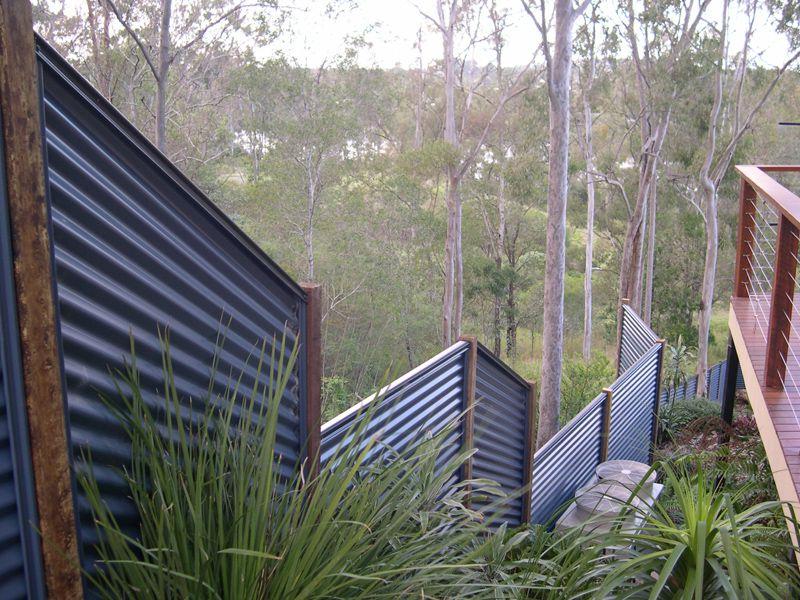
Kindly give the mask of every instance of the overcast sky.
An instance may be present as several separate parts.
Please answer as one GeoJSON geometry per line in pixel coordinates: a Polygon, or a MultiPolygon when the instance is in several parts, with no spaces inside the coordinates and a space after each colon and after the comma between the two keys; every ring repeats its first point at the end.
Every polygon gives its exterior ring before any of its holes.
{"type": "MultiPolygon", "coordinates": [[[[308,66],[317,66],[327,57],[334,56],[342,50],[348,35],[373,27],[373,31],[367,37],[372,46],[360,55],[360,63],[389,67],[397,65],[407,67],[415,65],[419,57],[414,47],[419,29],[423,29],[423,60],[429,63],[441,56],[441,39],[420,14],[419,8],[431,15],[435,14],[435,0],[358,0],[352,9],[335,19],[325,17],[325,7],[329,2],[322,0],[294,0],[291,5],[297,8],[292,12],[291,25],[294,35],[285,37],[280,44],[283,50],[308,66]]],[[[509,65],[523,65],[530,61],[532,55],[539,42],[539,36],[532,21],[522,8],[520,0],[498,0],[498,5],[509,13],[504,60],[509,65]]],[[[754,36],[753,47],[763,57],[761,62],[774,66],[787,58],[788,46],[783,38],[776,35],[764,17],[759,22],[758,35],[754,36]]],[[[741,36],[736,35],[743,25],[744,16],[737,17],[735,12],[731,21],[733,41],[741,43],[741,36]]],[[[486,43],[473,57],[481,64],[493,59],[493,53],[486,43]]],[[[618,20],[615,10],[617,2],[610,1],[605,4],[604,11],[613,23],[618,20]]],[[[709,17],[720,18],[721,2],[713,0],[709,17]]],[[[731,11],[738,9],[737,3],[733,2],[731,11]]]]}

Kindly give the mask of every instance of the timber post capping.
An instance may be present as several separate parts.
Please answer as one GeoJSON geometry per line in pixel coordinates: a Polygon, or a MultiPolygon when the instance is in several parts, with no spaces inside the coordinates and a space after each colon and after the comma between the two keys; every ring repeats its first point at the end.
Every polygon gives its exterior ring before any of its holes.
{"type": "Polygon", "coordinates": [[[59,343],[54,278],[53,251],[50,238],[38,81],[31,7],[28,1],[0,0],[0,110],[2,118],[6,180],[21,354],[22,374],[29,433],[45,584],[48,598],[83,598],[83,593],[72,486],[63,382],[63,368],[59,343]]]}
{"type": "MultiPolygon", "coordinates": [[[[469,347],[465,357],[463,410],[463,449],[466,453],[474,448],[474,416],[475,394],[478,343],[476,336],[460,336],[458,340],[468,343],[469,347]]],[[[471,455],[463,464],[461,476],[464,481],[472,479],[473,469],[473,459],[471,455]]],[[[468,485],[466,489],[469,498],[470,489],[468,485]]]]}
{"type": "Polygon", "coordinates": [[[320,463],[321,416],[322,386],[322,347],[321,324],[321,285],[313,283],[302,283],[301,287],[306,293],[306,328],[305,349],[306,371],[306,392],[305,425],[307,437],[305,451],[305,475],[309,478],[313,478],[319,473],[320,463]]]}
{"type": "Polygon", "coordinates": [[[752,249],[755,221],[755,205],[756,193],[752,185],[742,177],[740,187],[740,198],[736,256],[734,275],[734,297],[746,298],[749,294],[748,289],[751,267],[752,249]]]}
{"type": "Polygon", "coordinates": [[[618,311],[617,336],[617,346],[616,369],[616,374],[618,378],[621,373],[622,343],[623,343],[623,324],[625,312],[624,307],[629,305],[630,301],[628,298],[621,298],[620,305],[618,311]]]}
{"type": "Polygon", "coordinates": [[[776,389],[782,389],[786,368],[786,359],[788,351],[794,296],[798,246],[798,229],[786,215],[780,213],[775,252],[774,274],[767,338],[765,373],[765,382],[767,386],[776,389]]]}
{"type": "Polygon", "coordinates": [[[523,464],[523,485],[524,493],[522,497],[522,508],[521,523],[531,523],[533,473],[535,448],[536,425],[537,411],[538,405],[536,393],[536,383],[532,380],[528,382],[528,390],[526,406],[526,419],[525,440],[523,464]]]}
{"type": "Polygon", "coordinates": [[[599,464],[604,462],[608,459],[608,455],[611,427],[611,418],[613,391],[609,388],[604,388],[603,392],[605,395],[602,407],[602,423],[600,437],[600,441],[599,464]]]}
{"type": "Polygon", "coordinates": [[[658,359],[656,371],[655,390],[655,396],[653,404],[653,416],[651,428],[651,443],[649,453],[649,463],[653,462],[655,448],[658,442],[659,422],[660,401],[662,393],[662,381],[663,365],[667,342],[665,339],[660,339],[655,342],[661,346],[658,352],[658,359]]]}

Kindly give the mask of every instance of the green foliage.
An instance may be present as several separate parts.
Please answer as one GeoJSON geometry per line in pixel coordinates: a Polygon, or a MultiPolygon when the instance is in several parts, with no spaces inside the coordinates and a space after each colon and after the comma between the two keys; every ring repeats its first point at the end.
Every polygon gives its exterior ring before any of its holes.
{"type": "Polygon", "coordinates": [[[602,389],[613,381],[615,376],[614,369],[607,357],[596,353],[588,363],[581,358],[576,358],[565,362],[562,377],[562,394],[559,420],[562,427],[570,420],[585,406],[600,393],[602,389]]]}
{"type": "MultiPolygon", "coordinates": [[[[638,513],[643,520],[640,531],[633,532],[623,527],[624,520],[638,510],[631,507],[623,511],[615,531],[601,536],[608,550],[606,559],[596,570],[604,579],[598,597],[618,597],[681,598],[699,600],[706,598],[766,598],[783,599],[797,596],[800,591],[800,575],[787,550],[789,546],[785,520],[781,519],[783,508],[780,502],[764,502],[739,511],[733,507],[738,493],[721,492],[715,477],[710,476],[698,462],[689,465],[661,463],[658,467],[675,497],[679,518],[675,519],[660,503],[656,503],[652,511],[638,513]]],[[[599,533],[595,538],[596,544],[601,542],[599,533]]]]}
{"type": "Polygon", "coordinates": [[[326,422],[347,409],[355,402],[351,402],[351,395],[348,389],[348,382],[344,377],[336,376],[322,378],[322,421],[326,422]]]}
{"type": "Polygon", "coordinates": [[[379,441],[370,437],[362,448],[363,427],[352,432],[355,441],[340,449],[315,478],[288,477],[276,461],[277,410],[298,353],[295,346],[285,364],[276,366],[276,357],[287,355],[283,344],[274,345],[268,360],[263,348],[253,375],[268,375],[268,383],[246,390],[234,381],[222,395],[207,398],[207,411],[188,419],[186,399],[179,398],[175,388],[169,345],[164,343],[164,394],[157,408],[147,404],[134,359],[118,380],[119,409],[114,409],[132,444],[132,466],[123,476],[142,523],[135,537],[116,518],[102,497],[91,461],[79,481],[88,496],[100,537],[98,569],[88,575],[98,594],[105,598],[291,598],[458,597],[480,584],[487,568],[485,560],[497,543],[478,514],[464,507],[465,489],[493,499],[493,484],[480,480],[451,485],[452,477],[469,454],[459,453],[438,470],[435,463],[442,443],[455,423],[438,434],[417,440],[401,456],[386,448],[387,460],[371,466],[366,459],[379,441]]]}
{"type": "Polygon", "coordinates": [[[710,417],[719,417],[721,409],[720,405],[702,398],[692,398],[667,403],[660,408],[659,415],[660,437],[661,441],[676,439],[687,427],[696,421],[710,417]]]}

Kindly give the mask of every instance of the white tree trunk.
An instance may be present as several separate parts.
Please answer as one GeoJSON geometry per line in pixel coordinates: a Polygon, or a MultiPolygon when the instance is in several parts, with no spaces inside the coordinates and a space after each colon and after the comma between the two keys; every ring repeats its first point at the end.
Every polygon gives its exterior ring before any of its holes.
{"type": "Polygon", "coordinates": [[[170,35],[172,0],[161,0],[161,23],[158,62],[158,74],[156,78],[155,126],[155,145],[161,152],[165,152],[166,148],[167,91],[169,77],[170,57],[170,35]]]}
{"type": "Polygon", "coordinates": [[[650,326],[652,318],[652,307],[654,276],[654,268],[657,216],[657,179],[654,179],[650,187],[650,198],[648,212],[649,217],[648,232],[648,238],[646,260],[645,286],[644,291],[643,310],[642,319],[650,326]]]}
{"type": "Polygon", "coordinates": [[[589,361],[591,354],[592,332],[592,294],[594,222],[595,202],[594,160],[593,151],[593,139],[592,135],[593,119],[591,105],[588,96],[584,94],[583,108],[585,132],[585,145],[587,200],[586,240],[585,257],[584,296],[584,319],[582,353],[584,360],[589,361]]]}
{"type": "Polygon", "coordinates": [[[560,403],[563,350],[563,317],[567,195],[568,191],[568,162],[573,28],[575,13],[572,7],[572,0],[556,0],[554,51],[548,69],[549,107],[549,157],[545,279],[543,322],[543,349],[537,444],[539,448],[558,431],[560,403]]]}

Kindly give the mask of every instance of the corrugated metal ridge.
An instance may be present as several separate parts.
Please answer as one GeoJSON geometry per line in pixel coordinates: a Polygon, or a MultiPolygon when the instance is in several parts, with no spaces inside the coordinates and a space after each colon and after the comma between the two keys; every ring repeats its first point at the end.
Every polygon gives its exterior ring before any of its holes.
{"type": "Polygon", "coordinates": [[[615,391],[624,385],[627,380],[638,375],[638,368],[649,360],[652,356],[658,352],[660,348],[660,344],[655,344],[648,350],[635,362],[612,383],[609,387],[612,391],[615,391]]]}
{"type": "Polygon", "coordinates": [[[239,244],[243,246],[282,283],[299,297],[303,302],[307,301],[305,291],[222,211],[172,162],[160,151],[80,74],[77,70],[42,38],[35,34],[38,57],[63,78],[93,108],[103,115],[123,139],[149,160],[178,186],[201,208],[232,238],[239,244]]]}
{"type": "Polygon", "coordinates": [[[481,343],[477,341],[478,352],[482,353],[485,357],[500,368],[526,388],[530,386],[529,382],[518,373],[509,365],[494,355],[494,353],[481,343]]]}
{"type": "Polygon", "coordinates": [[[561,439],[568,435],[571,431],[578,423],[586,418],[598,405],[602,403],[605,397],[605,393],[601,393],[588,404],[574,417],[540,448],[534,453],[534,464],[538,456],[544,456],[552,450],[552,447],[559,443],[561,439]]]}
{"type": "Polygon", "coordinates": [[[384,397],[406,384],[419,375],[423,373],[439,362],[447,358],[466,347],[468,343],[464,341],[459,341],[449,347],[433,357],[414,368],[358,403],[341,413],[322,425],[321,430],[323,434],[327,431],[356,413],[361,411],[376,398],[384,397]]]}
{"type": "Polygon", "coordinates": [[[623,305],[623,308],[626,314],[630,315],[633,319],[633,322],[637,329],[641,329],[645,333],[651,338],[653,342],[657,341],[659,338],[657,334],[651,329],[631,307],[627,305],[623,305]]]}

